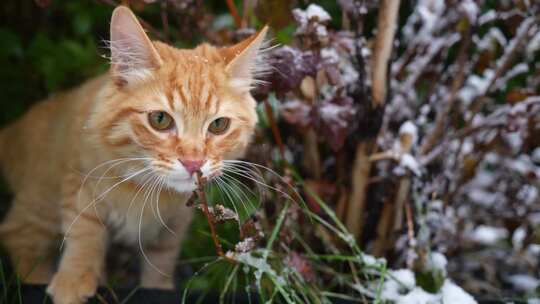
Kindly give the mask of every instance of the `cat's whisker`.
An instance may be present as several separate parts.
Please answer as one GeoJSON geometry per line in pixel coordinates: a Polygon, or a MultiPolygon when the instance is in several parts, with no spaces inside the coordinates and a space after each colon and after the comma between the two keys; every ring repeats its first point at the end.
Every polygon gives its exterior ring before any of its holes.
{"type": "MultiPolygon", "coordinates": [[[[108,168],[97,181],[95,185],[94,191],[93,195],[95,196],[96,191],[98,188],[104,176],[111,170],[118,165],[120,165],[120,163],[118,163],[108,168]]],[[[124,162],[122,163],[125,163],[129,161],[139,160],[141,159],[129,159],[131,160],[127,160],[124,162]]],[[[148,163],[147,165],[142,168],[149,168],[149,167],[148,163]]],[[[126,176],[129,176],[130,173],[127,173],[126,176]]]]}
{"type": "MultiPolygon", "coordinates": [[[[220,191],[220,196],[223,192],[225,194],[227,198],[231,201],[232,206],[235,212],[235,214],[239,215],[239,213],[236,205],[234,201],[229,194],[228,194],[226,186],[225,188],[225,183],[223,180],[221,176],[219,176],[215,178],[216,185],[217,185],[220,191]]],[[[239,228],[240,226],[240,222],[238,222],[239,228]]]]}
{"type": "Polygon", "coordinates": [[[292,200],[290,201],[294,201],[294,200],[290,195],[279,189],[269,185],[256,179],[241,171],[232,169],[233,168],[225,168],[227,169],[223,171],[228,171],[248,179],[251,180],[257,184],[269,189],[277,192],[284,196],[286,198],[292,200]]]}
{"type": "MultiPolygon", "coordinates": [[[[77,201],[80,201],[80,198],[81,192],[88,179],[91,175],[93,172],[106,165],[109,164],[113,167],[121,163],[137,160],[148,159],[146,158],[121,158],[117,159],[106,161],[98,165],[91,170],[86,174],[85,173],[84,178],[78,191],[77,197],[77,201]]],[[[101,178],[103,175],[102,173],[101,178]]]]}
{"type": "Polygon", "coordinates": [[[232,184],[243,196],[248,203],[250,208],[255,209],[257,208],[252,204],[252,203],[248,195],[244,192],[240,186],[241,186],[252,194],[254,198],[258,198],[260,199],[253,191],[239,180],[233,176],[226,173],[223,173],[224,177],[227,177],[230,181],[231,179],[232,184]]]}
{"type": "Polygon", "coordinates": [[[145,167],[147,168],[142,169],[123,179],[119,182],[115,183],[114,185],[110,187],[99,195],[98,197],[93,200],[95,201],[99,201],[103,199],[107,194],[121,184],[133,178],[142,173],[152,170],[153,169],[149,167],[145,167]]]}
{"type": "Polygon", "coordinates": [[[139,188],[135,194],[132,198],[128,207],[126,211],[126,217],[128,216],[131,208],[135,200],[138,196],[141,191],[143,191],[148,184],[152,182],[152,180],[156,178],[156,176],[151,173],[153,172],[148,172],[145,174],[145,178],[147,176],[149,177],[143,181],[143,183],[139,188]]]}
{"type": "Polygon", "coordinates": [[[108,193],[122,183],[140,174],[149,170],[151,169],[149,168],[145,168],[145,169],[138,171],[130,176],[117,183],[112,186],[105,192],[97,198],[93,200],[82,209],[73,220],[67,228],[63,238],[60,246],[60,250],[62,249],[67,237],[68,237],[70,231],[75,223],[86,210],[98,202],[108,193]]]}
{"type": "Polygon", "coordinates": [[[141,210],[139,218],[138,235],[138,242],[139,248],[143,257],[148,264],[149,265],[155,270],[162,275],[166,277],[170,277],[170,275],[166,274],[153,264],[148,257],[144,251],[144,247],[142,243],[141,230],[142,224],[142,220],[147,201],[148,201],[148,195],[145,195],[145,197],[141,210]]]}
{"type": "MultiPolygon", "coordinates": [[[[247,175],[264,183],[265,181],[263,177],[262,178],[262,173],[258,170],[255,171],[255,169],[249,168],[237,167],[234,165],[228,164],[224,164],[224,173],[229,172],[233,174],[237,174],[234,172],[239,171],[247,175]],[[231,170],[226,170],[229,169],[231,170]]],[[[261,189],[260,185],[256,183],[255,185],[259,194],[259,199],[263,199],[267,196],[265,196],[266,192],[261,189]]]]}
{"type": "Polygon", "coordinates": [[[160,195],[166,182],[167,178],[166,176],[161,176],[157,192],[157,196],[156,205],[155,207],[157,212],[157,216],[162,226],[172,234],[176,236],[176,234],[165,222],[160,212],[159,205],[160,199],[160,195]]]}
{"type": "MultiPolygon", "coordinates": [[[[224,160],[223,162],[224,164],[228,164],[234,166],[236,166],[247,169],[250,166],[254,168],[258,168],[263,169],[271,174],[276,177],[284,184],[293,192],[294,192],[295,196],[301,199],[302,201],[301,197],[296,188],[291,185],[285,178],[273,170],[272,169],[262,165],[250,162],[239,160],[224,160]]],[[[292,200],[290,201],[294,201],[296,200],[292,199],[287,193],[287,197],[292,200]]],[[[284,192],[282,191],[278,191],[283,194],[284,192]]]]}
{"type": "Polygon", "coordinates": [[[248,212],[249,214],[249,210],[247,207],[245,203],[240,196],[235,190],[232,185],[228,184],[225,179],[224,180],[223,178],[224,186],[230,190],[231,190],[230,192],[233,197],[230,199],[233,203],[237,201],[239,201],[244,209],[247,215],[248,212]],[[235,197],[238,200],[234,200],[235,197]]]}
{"type": "Polygon", "coordinates": [[[156,190],[160,180],[160,176],[158,175],[150,188],[150,198],[149,196],[150,201],[150,205],[152,213],[155,219],[157,220],[158,217],[155,209],[152,203],[153,202],[154,194],[155,190],[156,190]]]}

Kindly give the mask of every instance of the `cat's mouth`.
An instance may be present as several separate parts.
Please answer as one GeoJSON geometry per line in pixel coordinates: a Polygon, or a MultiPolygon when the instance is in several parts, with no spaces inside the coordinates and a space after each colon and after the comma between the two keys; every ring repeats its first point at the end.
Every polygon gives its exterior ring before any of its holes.
{"type": "Polygon", "coordinates": [[[169,187],[178,192],[191,192],[197,189],[197,184],[196,177],[192,176],[190,177],[185,178],[179,177],[174,177],[167,179],[166,183],[169,187]]]}
{"type": "MultiPolygon", "coordinates": [[[[198,186],[198,181],[197,174],[194,174],[188,177],[186,176],[170,176],[167,180],[167,185],[171,188],[179,192],[191,192],[196,190],[198,186]]],[[[222,174],[220,170],[215,170],[208,173],[202,172],[202,177],[209,181],[218,176],[222,174]]]]}

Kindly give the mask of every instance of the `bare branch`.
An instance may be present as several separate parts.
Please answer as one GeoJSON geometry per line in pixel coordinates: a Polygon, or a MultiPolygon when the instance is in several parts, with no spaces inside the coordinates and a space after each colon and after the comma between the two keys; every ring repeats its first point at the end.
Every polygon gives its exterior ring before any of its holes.
{"type": "Polygon", "coordinates": [[[373,105],[378,106],[384,104],[387,93],[387,86],[388,64],[392,51],[394,37],[397,26],[397,20],[400,1],[398,0],[384,0],[381,4],[378,17],[378,30],[374,47],[375,50],[373,58],[372,81],[372,87],[373,105]]]}

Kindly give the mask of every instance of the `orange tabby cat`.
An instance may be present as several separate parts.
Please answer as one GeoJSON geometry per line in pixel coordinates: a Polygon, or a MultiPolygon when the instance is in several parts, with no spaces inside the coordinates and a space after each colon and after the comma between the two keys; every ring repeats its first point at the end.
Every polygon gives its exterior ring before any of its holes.
{"type": "Polygon", "coordinates": [[[96,78],[71,91],[55,95],[31,109],[26,115],[0,132],[0,158],[2,171],[15,195],[13,206],[0,226],[0,239],[9,252],[18,275],[29,283],[49,282],[48,291],[56,304],[81,303],[94,294],[99,282],[104,279],[104,258],[109,242],[118,241],[139,246],[144,253],[141,282],[143,287],[173,288],[172,277],[181,237],[190,223],[192,211],[184,205],[196,186],[195,172],[200,170],[206,178],[219,174],[223,160],[241,156],[249,141],[256,123],[255,101],[249,93],[255,77],[263,66],[259,61],[266,28],[237,45],[227,48],[217,48],[204,44],[192,50],[180,50],[159,42],[151,42],[131,11],[125,7],[118,7],[113,14],[111,24],[111,68],[109,74],[96,78]],[[61,239],[63,251],[58,268],[54,274],[53,262],[60,249],[61,239]],[[159,191],[166,187],[175,191],[159,191]]]}

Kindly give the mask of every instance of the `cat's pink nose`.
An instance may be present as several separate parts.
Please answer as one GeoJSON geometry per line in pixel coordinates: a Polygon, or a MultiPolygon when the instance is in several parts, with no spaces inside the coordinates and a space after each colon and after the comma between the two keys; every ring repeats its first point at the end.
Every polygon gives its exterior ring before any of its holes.
{"type": "Polygon", "coordinates": [[[204,160],[184,160],[180,159],[180,161],[188,172],[191,175],[200,169],[204,163],[204,160]]]}

